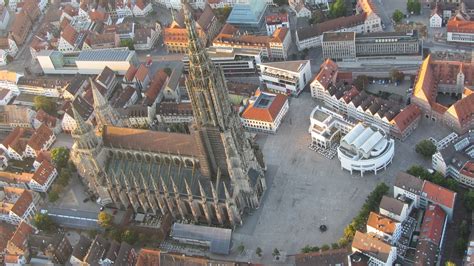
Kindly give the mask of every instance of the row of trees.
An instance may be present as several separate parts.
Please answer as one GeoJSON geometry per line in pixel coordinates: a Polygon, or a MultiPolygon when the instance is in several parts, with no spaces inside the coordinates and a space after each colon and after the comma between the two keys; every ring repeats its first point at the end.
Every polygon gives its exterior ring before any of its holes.
{"type": "Polygon", "coordinates": [[[344,247],[353,240],[354,235],[357,230],[363,230],[366,225],[369,214],[373,211],[377,211],[378,207],[383,196],[389,191],[389,187],[383,182],[378,184],[374,190],[369,194],[366,200],[359,213],[352,221],[344,230],[344,234],[342,238],[338,242],[339,246],[344,247]]]}
{"type": "Polygon", "coordinates": [[[450,178],[446,178],[441,174],[438,172],[431,173],[426,169],[423,167],[419,165],[412,165],[407,171],[407,173],[420,178],[424,180],[427,180],[431,182],[446,188],[453,191],[458,191],[458,185],[456,181],[450,178]]]}
{"type": "Polygon", "coordinates": [[[322,245],[321,248],[317,246],[313,246],[307,245],[301,249],[301,252],[304,253],[309,253],[313,252],[326,251],[330,249],[330,248],[334,249],[338,249],[346,246],[347,244],[342,245],[338,243],[332,243],[330,247],[328,244],[326,244],[322,245]]]}
{"type": "Polygon", "coordinates": [[[33,219],[33,223],[37,229],[42,230],[40,231],[50,232],[54,231],[57,226],[51,219],[47,214],[42,214],[44,213],[37,212],[34,217],[33,219]]]}
{"type": "MultiPolygon", "coordinates": [[[[112,239],[118,242],[122,242],[123,241],[128,243],[132,245],[138,242],[143,245],[144,245],[151,241],[151,237],[147,234],[139,233],[132,229],[125,229],[114,227],[113,222],[113,216],[105,211],[101,211],[98,215],[98,223],[101,227],[105,229],[105,232],[108,238],[112,239]]],[[[95,235],[97,232],[90,232],[95,235]]]]}
{"type": "Polygon", "coordinates": [[[456,254],[457,252],[459,256],[463,256],[465,253],[466,248],[469,242],[470,229],[468,225],[466,220],[463,220],[459,226],[458,235],[458,237],[455,243],[455,248],[456,254]]]}
{"type": "Polygon", "coordinates": [[[59,199],[59,195],[68,184],[72,175],[76,170],[74,164],[69,161],[70,152],[68,148],[64,147],[59,147],[51,149],[51,158],[55,166],[59,173],[58,177],[56,181],[53,185],[49,193],[48,194],[48,198],[50,202],[54,202],[59,199]]]}

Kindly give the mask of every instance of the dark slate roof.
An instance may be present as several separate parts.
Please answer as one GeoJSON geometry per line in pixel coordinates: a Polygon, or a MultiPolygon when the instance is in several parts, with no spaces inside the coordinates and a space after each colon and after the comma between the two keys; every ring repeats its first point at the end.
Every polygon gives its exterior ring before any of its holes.
{"type": "Polygon", "coordinates": [[[79,241],[74,247],[72,254],[72,256],[73,256],[80,260],[83,260],[87,253],[92,243],[92,241],[88,238],[82,235],[81,234],[79,241]]]}
{"type": "Polygon", "coordinates": [[[230,250],[232,231],[231,229],[203,226],[194,225],[190,224],[186,224],[174,223],[172,229],[171,236],[174,238],[187,239],[197,241],[203,241],[210,242],[210,252],[218,254],[228,255],[230,250]]]}

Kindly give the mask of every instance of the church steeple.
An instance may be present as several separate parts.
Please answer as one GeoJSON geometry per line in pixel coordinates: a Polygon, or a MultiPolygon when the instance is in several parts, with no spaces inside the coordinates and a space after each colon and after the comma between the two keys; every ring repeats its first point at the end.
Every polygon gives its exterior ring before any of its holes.
{"type": "Polygon", "coordinates": [[[123,126],[122,120],[120,118],[118,114],[115,110],[109,103],[107,100],[98,89],[95,83],[91,77],[88,82],[90,82],[92,91],[94,104],[93,103],[97,123],[100,129],[103,125],[123,126]]]}
{"type": "Polygon", "coordinates": [[[223,75],[219,68],[214,67],[198,34],[196,28],[196,24],[192,14],[190,6],[183,0],[183,8],[188,39],[189,76],[187,77],[186,84],[190,96],[196,123],[197,126],[218,126],[222,131],[226,126],[225,118],[231,112],[227,92],[223,75]]]}
{"type": "Polygon", "coordinates": [[[73,117],[76,123],[76,128],[72,132],[78,135],[83,135],[87,133],[92,130],[92,126],[89,124],[87,124],[79,113],[74,106],[71,106],[73,114],[73,117]]]}

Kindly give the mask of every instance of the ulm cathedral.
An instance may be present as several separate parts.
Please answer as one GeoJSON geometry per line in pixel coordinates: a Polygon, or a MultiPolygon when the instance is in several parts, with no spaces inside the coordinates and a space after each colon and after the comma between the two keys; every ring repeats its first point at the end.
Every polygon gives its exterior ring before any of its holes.
{"type": "Polygon", "coordinates": [[[188,7],[184,4],[185,14],[185,22],[188,33],[189,45],[188,54],[190,61],[189,74],[186,78],[186,86],[192,102],[194,121],[190,134],[172,133],[126,128],[113,108],[91,82],[98,130],[84,121],[77,111],[73,110],[77,126],[72,133],[74,141],[71,157],[90,189],[100,197],[103,204],[123,208],[132,207],[135,213],[162,215],[170,214],[176,219],[190,219],[198,223],[234,227],[242,223],[242,213],[258,207],[266,187],[264,175],[264,163],[261,154],[242,127],[238,116],[231,107],[222,70],[212,64],[197,34],[194,21],[188,7]]]}

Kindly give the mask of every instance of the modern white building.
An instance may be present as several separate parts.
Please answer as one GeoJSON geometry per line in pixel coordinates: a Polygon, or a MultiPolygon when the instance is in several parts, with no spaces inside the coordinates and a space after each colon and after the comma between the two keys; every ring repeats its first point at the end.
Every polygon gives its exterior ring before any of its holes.
{"type": "Polygon", "coordinates": [[[260,64],[260,81],[263,82],[268,90],[275,92],[289,95],[298,96],[310,81],[312,77],[310,61],[308,60],[300,60],[298,61],[290,61],[278,62],[264,63],[260,64]]]}
{"type": "Polygon", "coordinates": [[[451,177],[462,184],[472,188],[474,188],[474,131],[471,131],[456,138],[443,148],[438,150],[432,157],[432,168],[446,177],[451,177]]]}
{"type": "Polygon", "coordinates": [[[309,133],[311,134],[312,144],[316,145],[323,148],[328,149],[338,144],[341,136],[346,135],[354,127],[354,123],[346,119],[341,115],[334,112],[321,106],[316,106],[311,113],[310,118],[310,122],[309,133]]]}
{"type": "Polygon", "coordinates": [[[350,132],[341,139],[340,145],[337,150],[338,156],[341,163],[341,168],[352,172],[358,170],[363,177],[364,172],[371,171],[376,175],[378,171],[385,169],[392,161],[394,154],[394,140],[389,138],[383,130],[375,127],[365,126],[362,124],[357,124],[350,132]]]}
{"type": "Polygon", "coordinates": [[[95,75],[100,74],[105,67],[108,67],[120,75],[124,75],[132,64],[138,65],[138,60],[135,51],[130,51],[127,49],[109,49],[105,50],[87,50],[72,54],[64,54],[60,52],[48,50],[39,52],[37,59],[42,69],[45,74],[69,74],[74,75],[78,73],[81,74],[95,75]]]}
{"type": "Polygon", "coordinates": [[[247,130],[252,131],[270,133],[275,133],[280,125],[282,120],[288,111],[289,107],[287,95],[262,92],[258,89],[254,96],[250,98],[248,105],[246,106],[241,115],[242,124],[247,130]]]}
{"type": "Polygon", "coordinates": [[[411,200],[413,200],[413,207],[426,209],[429,204],[439,205],[447,215],[449,220],[452,220],[457,193],[445,188],[426,180],[422,180],[411,175],[403,173],[397,176],[394,187],[394,196],[402,196],[411,200]],[[420,188],[420,182],[422,185],[420,188]]]}

